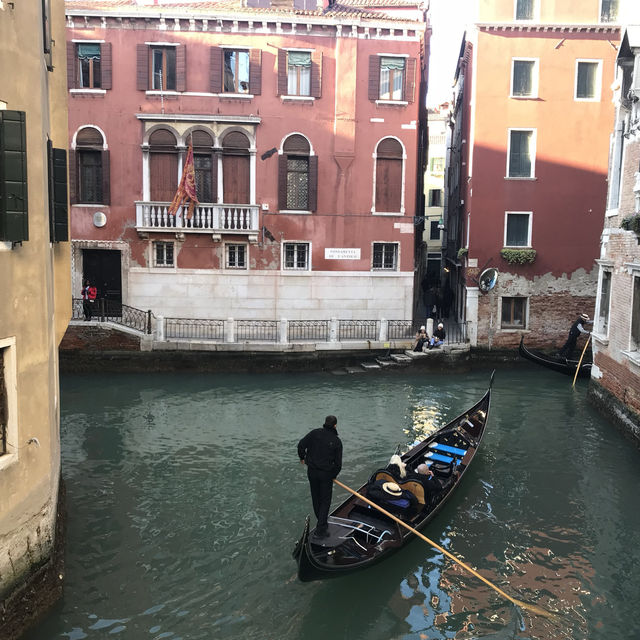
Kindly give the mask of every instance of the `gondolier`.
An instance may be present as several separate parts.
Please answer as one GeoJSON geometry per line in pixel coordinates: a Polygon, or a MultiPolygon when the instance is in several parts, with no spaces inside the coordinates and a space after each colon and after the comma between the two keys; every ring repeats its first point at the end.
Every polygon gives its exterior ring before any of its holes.
{"type": "Polygon", "coordinates": [[[571,326],[567,340],[558,353],[558,356],[571,360],[578,338],[582,334],[589,334],[589,332],[584,329],[584,325],[590,323],[588,314],[582,313],[571,326]]]}
{"type": "Polygon", "coordinates": [[[311,431],[298,442],[298,454],[301,464],[306,464],[314,512],[317,518],[316,537],[325,537],[329,536],[327,521],[332,495],[333,479],[337,477],[341,470],[342,462],[342,444],[337,432],[337,417],[330,415],[325,418],[324,426],[311,431]]]}

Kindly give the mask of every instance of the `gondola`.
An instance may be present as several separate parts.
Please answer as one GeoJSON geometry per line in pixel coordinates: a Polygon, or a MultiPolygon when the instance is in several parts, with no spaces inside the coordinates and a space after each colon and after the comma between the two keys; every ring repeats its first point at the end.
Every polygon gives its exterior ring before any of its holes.
{"type": "MultiPolygon", "coordinates": [[[[489,414],[493,373],[489,387],[481,399],[469,409],[415,445],[400,457],[409,473],[404,481],[386,469],[379,469],[370,476],[369,481],[358,489],[359,494],[367,496],[367,489],[377,482],[386,481],[395,483],[405,491],[410,491],[416,499],[409,510],[392,512],[417,531],[434,518],[461,482],[477,452],[483,437],[489,414]],[[411,472],[421,463],[426,463],[437,479],[438,491],[425,493],[422,485],[411,472]]],[[[298,577],[302,582],[338,577],[369,567],[387,558],[416,536],[408,530],[358,497],[352,495],[329,514],[329,537],[316,539],[315,531],[310,528],[310,519],[307,515],[303,532],[292,553],[298,564],[298,577]]]]}
{"type": "MultiPolygon", "coordinates": [[[[574,377],[579,360],[570,360],[560,357],[548,355],[538,351],[528,350],[524,344],[524,337],[520,337],[519,352],[522,357],[536,363],[553,370],[574,377]]],[[[583,378],[589,378],[591,375],[591,370],[592,362],[583,360],[578,373],[578,377],[583,378]]]]}

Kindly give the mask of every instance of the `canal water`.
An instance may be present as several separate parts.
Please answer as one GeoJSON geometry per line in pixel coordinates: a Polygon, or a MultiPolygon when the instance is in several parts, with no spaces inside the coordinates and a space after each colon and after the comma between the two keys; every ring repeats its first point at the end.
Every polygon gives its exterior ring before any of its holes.
{"type": "MultiPolygon", "coordinates": [[[[467,562],[511,596],[557,612],[551,620],[517,608],[419,539],[376,567],[332,581],[299,583],[291,552],[311,507],[305,472],[296,455],[297,440],[330,413],[337,414],[345,452],[341,481],[357,488],[376,467],[384,466],[398,444],[407,444],[460,413],[484,395],[491,371],[444,375],[414,370],[336,376],[330,373],[244,375],[195,373],[62,376],[62,457],[67,489],[68,519],[65,598],[26,639],[297,640],[391,640],[553,638],[640,638],[639,606],[640,598],[640,453],[589,406],[584,382],[572,391],[570,378],[527,365],[497,371],[489,423],[483,446],[456,493],[424,533],[467,562]]],[[[345,495],[334,489],[334,504],[345,495]]]]}

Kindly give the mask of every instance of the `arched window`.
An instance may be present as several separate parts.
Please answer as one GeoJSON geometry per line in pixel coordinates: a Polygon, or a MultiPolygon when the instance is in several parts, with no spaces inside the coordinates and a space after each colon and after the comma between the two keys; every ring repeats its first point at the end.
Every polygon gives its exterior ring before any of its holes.
{"type": "Polygon", "coordinates": [[[178,184],[178,152],[176,146],[176,139],[173,133],[165,129],[158,129],[151,134],[149,141],[150,200],[154,202],[171,202],[175,195],[178,184]]]}
{"type": "Polygon", "coordinates": [[[192,132],[191,137],[191,141],[193,146],[196,189],[199,203],[213,203],[217,201],[217,189],[216,184],[217,166],[216,159],[213,152],[214,143],[213,138],[210,134],[204,131],[197,130],[192,132]]]}
{"type": "Polygon", "coordinates": [[[376,212],[401,212],[402,206],[403,148],[399,141],[393,138],[385,138],[379,142],[376,151],[375,182],[375,202],[374,206],[376,212]]]}
{"type": "Polygon", "coordinates": [[[225,135],[222,141],[223,187],[223,203],[228,204],[250,204],[250,158],[249,154],[250,142],[244,133],[237,131],[232,131],[225,135]]]}
{"type": "Polygon", "coordinates": [[[283,152],[280,157],[279,174],[279,209],[283,210],[306,211],[315,211],[317,207],[317,156],[312,156],[308,140],[300,134],[292,134],[285,141],[283,145],[283,152]]]}
{"type": "Polygon", "coordinates": [[[70,186],[72,203],[89,204],[109,204],[109,152],[104,149],[104,139],[102,133],[94,127],[84,127],[77,133],[75,149],[70,160],[70,186]]]}

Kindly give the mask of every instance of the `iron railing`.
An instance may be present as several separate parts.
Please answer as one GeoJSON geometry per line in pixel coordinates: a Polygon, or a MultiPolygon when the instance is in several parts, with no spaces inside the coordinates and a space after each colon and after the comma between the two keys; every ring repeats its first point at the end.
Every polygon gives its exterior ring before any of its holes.
{"type": "Polygon", "coordinates": [[[87,319],[103,322],[107,321],[134,329],[150,335],[152,328],[152,319],[153,315],[150,310],[145,311],[123,304],[117,301],[100,298],[91,303],[89,309],[90,317],[85,318],[84,309],[84,301],[81,299],[73,299],[72,304],[72,319],[76,320],[87,319]]]}
{"type": "Polygon", "coordinates": [[[409,340],[414,338],[420,326],[420,321],[402,320],[388,320],[388,339],[393,340],[409,340]]]}
{"type": "Polygon", "coordinates": [[[376,320],[338,320],[338,340],[378,340],[380,321],[376,320]]]}
{"type": "Polygon", "coordinates": [[[288,323],[288,342],[305,341],[313,341],[317,342],[329,340],[330,333],[328,320],[312,320],[308,321],[302,320],[290,320],[288,323]]]}
{"type": "Polygon", "coordinates": [[[447,344],[457,344],[466,343],[467,339],[467,326],[465,322],[455,322],[444,320],[443,323],[445,326],[446,337],[445,342],[447,344]]]}
{"type": "Polygon", "coordinates": [[[260,341],[277,342],[278,338],[278,331],[279,321],[243,320],[236,320],[236,341],[260,341]]]}
{"type": "Polygon", "coordinates": [[[225,324],[223,320],[201,319],[166,318],[165,323],[165,337],[172,339],[191,339],[214,340],[224,340],[225,324]]]}

